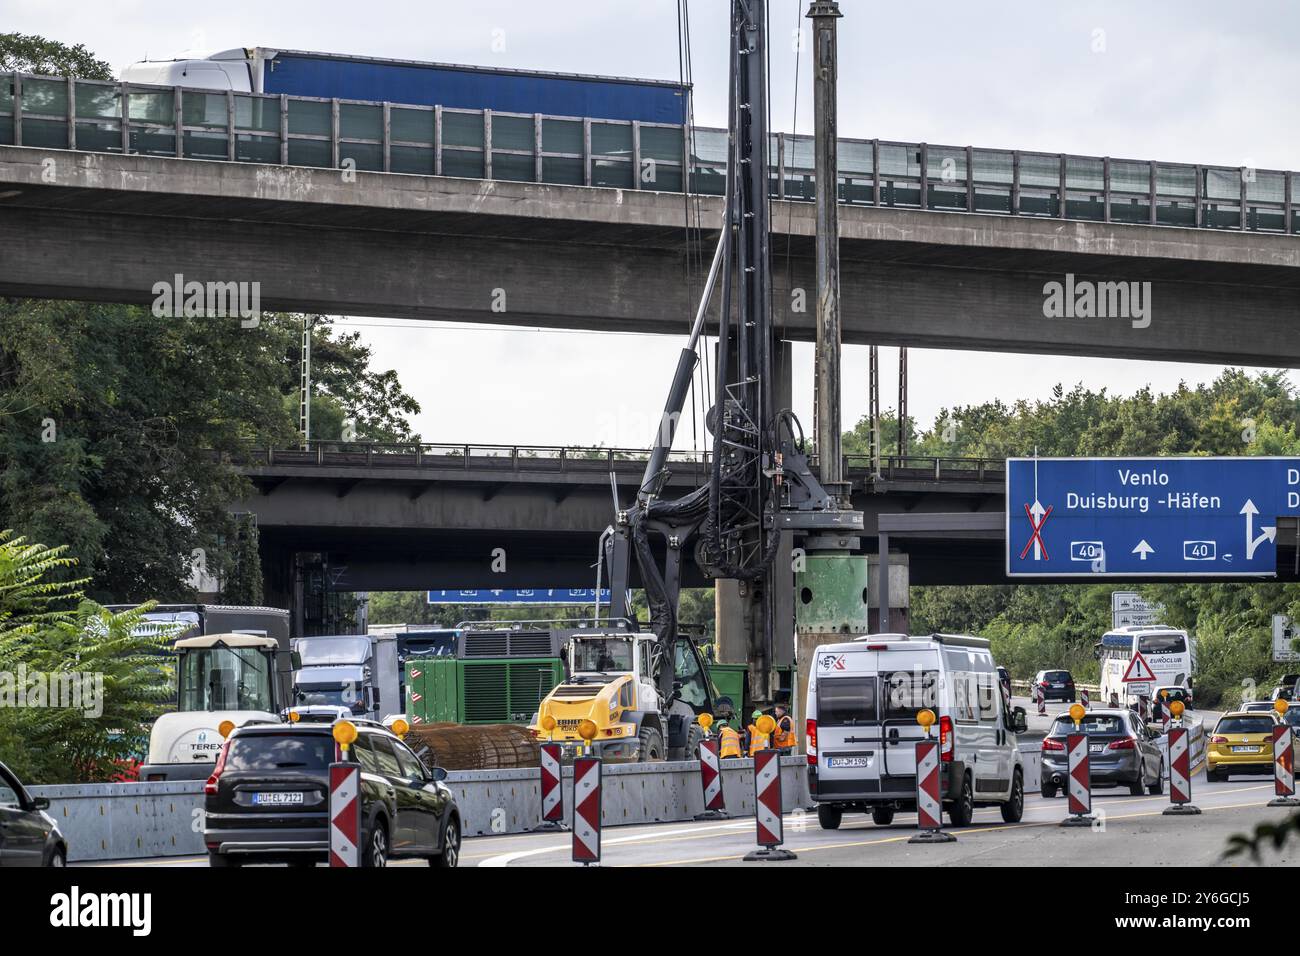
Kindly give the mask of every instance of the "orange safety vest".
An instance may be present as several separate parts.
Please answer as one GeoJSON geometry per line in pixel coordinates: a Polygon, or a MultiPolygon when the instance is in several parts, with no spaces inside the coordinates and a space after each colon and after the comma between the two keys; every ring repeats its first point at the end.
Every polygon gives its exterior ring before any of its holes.
{"type": "Polygon", "coordinates": [[[748,726],[750,737],[749,755],[752,756],[759,750],[768,749],[769,745],[768,736],[759,732],[754,724],[748,726]]]}
{"type": "Polygon", "coordinates": [[[774,744],[777,749],[793,749],[796,745],[796,738],[793,729],[793,722],[791,716],[787,715],[779,719],[774,736],[775,738],[774,744]]]}
{"type": "Polygon", "coordinates": [[[720,743],[720,758],[734,757],[738,758],[742,756],[741,749],[741,737],[738,731],[728,726],[723,728],[719,731],[720,743]]]}

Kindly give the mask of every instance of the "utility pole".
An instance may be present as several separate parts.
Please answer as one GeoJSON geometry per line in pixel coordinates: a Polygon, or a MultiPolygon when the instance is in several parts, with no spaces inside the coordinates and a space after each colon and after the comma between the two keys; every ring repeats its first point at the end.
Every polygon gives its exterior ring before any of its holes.
{"type": "Polygon", "coordinates": [[[837,20],[842,17],[837,0],[813,0],[806,16],[813,21],[816,208],[816,233],[815,246],[817,291],[815,361],[815,434],[822,485],[847,508],[848,488],[843,485],[841,402],[841,317],[839,295],[838,163],[837,151],[837,20]]]}
{"type": "MultiPolygon", "coordinates": [[[[816,196],[816,260],[817,294],[815,368],[815,429],[821,482],[827,494],[835,498],[841,510],[851,510],[851,485],[843,480],[841,407],[841,321],[839,295],[838,171],[836,126],[837,74],[837,21],[843,16],[836,0],[812,0],[806,16],[813,21],[816,196]]],[[[862,542],[857,530],[824,529],[805,538],[804,552],[795,563],[796,621],[797,707],[802,707],[814,661],[814,649],[820,644],[844,639],[843,635],[866,634],[869,630],[867,557],[857,552],[862,542]]]]}

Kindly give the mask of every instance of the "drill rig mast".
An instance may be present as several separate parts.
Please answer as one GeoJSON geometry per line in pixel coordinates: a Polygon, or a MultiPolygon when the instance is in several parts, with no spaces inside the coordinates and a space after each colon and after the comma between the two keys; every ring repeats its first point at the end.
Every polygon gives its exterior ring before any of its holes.
{"type": "Polygon", "coordinates": [[[768,149],[766,0],[731,0],[729,150],[723,226],[688,342],[682,350],[649,461],[634,503],[624,510],[616,500],[616,520],[601,538],[611,589],[610,619],[633,618],[627,599],[632,559],[636,562],[646,592],[652,628],[658,639],[657,683],[665,702],[673,696],[673,668],[670,650],[675,642],[683,555],[687,548],[705,576],[752,582],[766,597],[757,638],[770,650],[775,630],[792,634],[794,623],[773,621],[771,596],[777,586],[793,587],[792,568],[774,566],[783,532],[860,532],[862,513],[845,510],[841,486],[830,493],[810,470],[801,426],[789,409],[775,409],[773,356],[777,345],[773,323],[768,149]],[[695,369],[709,303],[717,283],[721,282],[714,405],[706,419],[712,443],[708,484],[674,500],[661,498],[673,438],[695,369]],[[661,566],[652,543],[662,540],[666,556],[661,566]]]}

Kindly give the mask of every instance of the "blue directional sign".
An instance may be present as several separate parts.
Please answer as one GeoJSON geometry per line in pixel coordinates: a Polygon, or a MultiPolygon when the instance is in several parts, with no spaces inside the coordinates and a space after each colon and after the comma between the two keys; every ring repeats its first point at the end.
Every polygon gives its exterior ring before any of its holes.
{"type": "MultiPolygon", "coordinates": [[[[427,592],[427,604],[491,604],[514,605],[591,605],[596,603],[597,591],[593,587],[572,589],[489,589],[431,590],[427,592]]],[[[610,589],[600,589],[599,599],[602,604],[608,604],[610,597],[610,589]]]]}
{"type": "Polygon", "coordinates": [[[1006,485],[1007,575],[1012,577],[1273,576],[1276,572],[1276,519],[1282,515],[1300,515],[1300,458],[1239,457],[1235,458],[1188,457],[1182,458],[1094,459],[1029,458],[1008,460],[1006,485]]]}

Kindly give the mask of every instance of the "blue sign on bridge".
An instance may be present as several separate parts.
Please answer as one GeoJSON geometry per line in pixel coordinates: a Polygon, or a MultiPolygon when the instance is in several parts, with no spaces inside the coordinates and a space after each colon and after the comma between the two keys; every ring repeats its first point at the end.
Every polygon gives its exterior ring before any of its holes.
{"type": "Polygon", "coordinates": [[[1276,574],[1276,519],[1282,515],[1300,515],[1300,458],[1237,457],[1233,458],[1178,458],[1090,459],[1028,458],[1007,460],[1006,484],[1007,576],[1135,577],[1140,576],[1271,576],[1276,574]]]}
{"type": "MultiPolygon", "coordinates": [[[[488,589],[432,590],[427,592],[427,604],[481,604],[522,605],[594,605],[597,599],[597,591],[593,587],[572,589],[488,589]]],[[[602,604],[608,604],[610,597],[610,589],[600,589],[599,599],[602,604]]]]}

